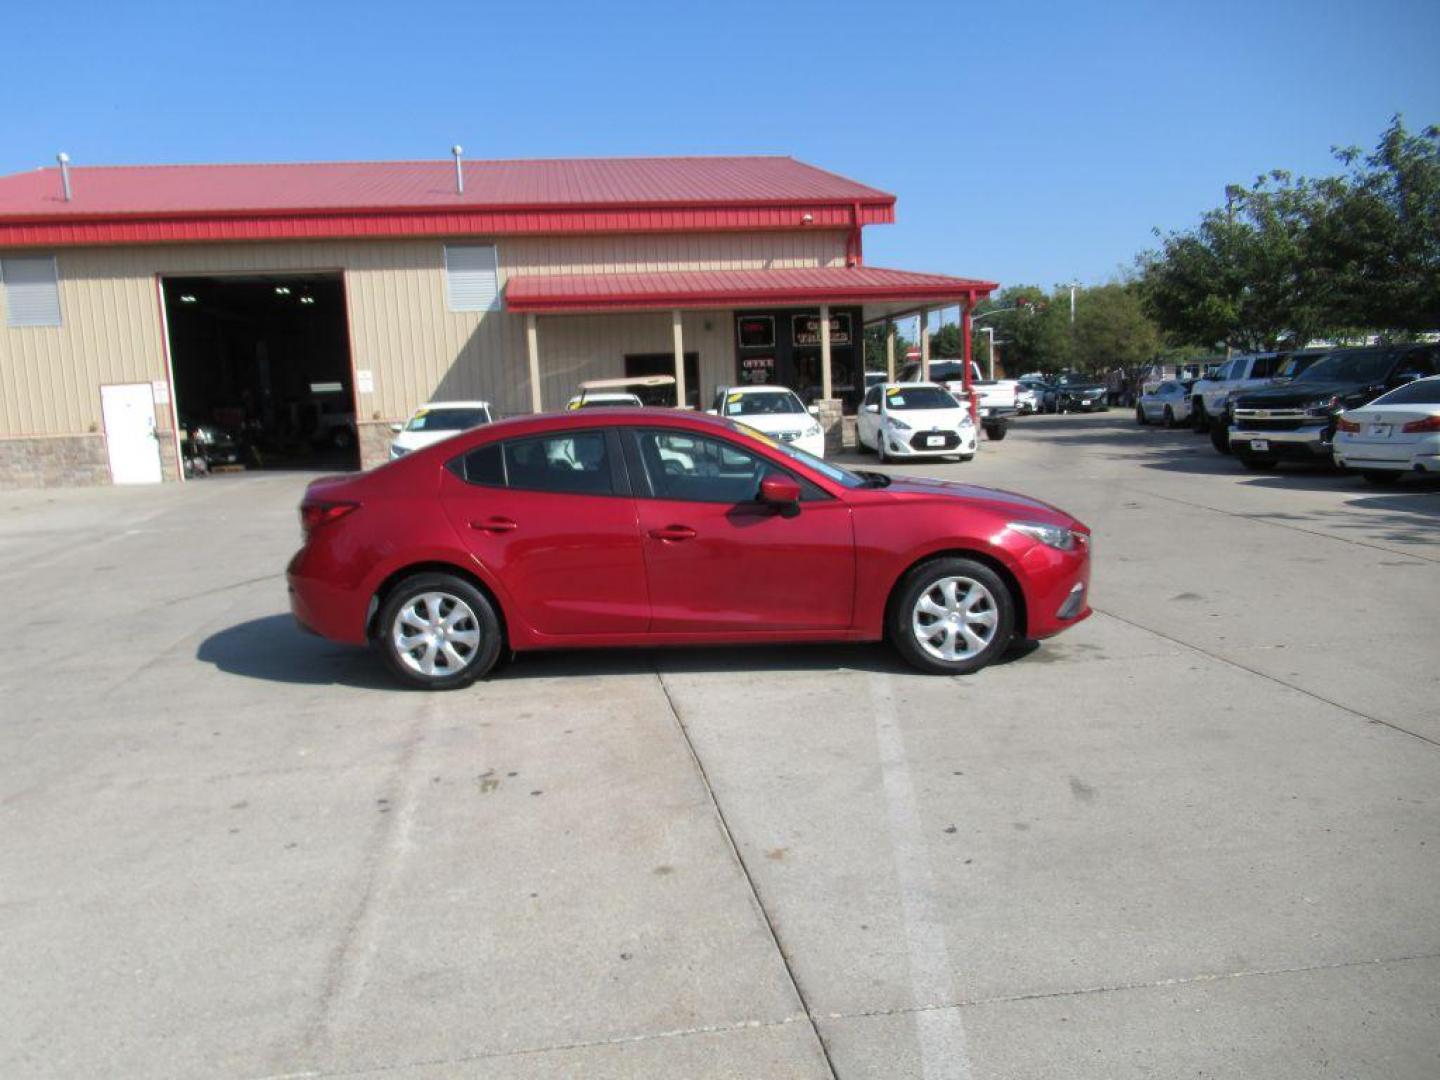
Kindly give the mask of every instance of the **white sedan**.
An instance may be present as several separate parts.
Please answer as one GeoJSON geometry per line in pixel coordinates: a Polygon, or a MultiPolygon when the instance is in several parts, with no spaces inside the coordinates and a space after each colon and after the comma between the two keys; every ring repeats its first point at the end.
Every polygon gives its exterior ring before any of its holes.
{"type": "Polygon", "coordinates": [[[392,441],[389,456],[392,461],[411,451],[443,440],[471,428],[493,422],[489,403],[484,401],[442,401],[426,403],[404,424],[391,424],[391,430],[398,436],[392,441]]]}
{"type": "Polygon", "coordinates": [[[819,458],[824,457],[824,435],[820,424],[791,389],[775,385],[748,385],[719,388],[710,413],[729,418],[819,458]]]}
{"type": "Polygon", "coordinates": [[[1366,481],[1377,484],[1394,482],[1407,472],[1440,474],[1440,376],[1431,376],[1400,387],[1359,408],[1346,411],[1338,417],[1332,455],[1337,465],[1359,471],[1366,481]]]}
{"type": "Polygon", "coordinates": [[[1136,422],[1142,426],[1153,422],[1163,422],[1168,428],[1183,423],[1189,419],[1191,411],[1191,394],[1184,384],[1175,380],[1163,380],[1154,389],[1144,392],[1138,400],[1136,410],[1136,422]]]}
{"type": "Polygon", "coordinates": [[[969,461],[976,452],[977,434],[970,412],[948,391],[934,383],[909,382],[878,385],[867,391],[857,416],[857,439],[861,448],[877,452],[882,462],[892,459],[953,456],[962,461],[969,461]]]}

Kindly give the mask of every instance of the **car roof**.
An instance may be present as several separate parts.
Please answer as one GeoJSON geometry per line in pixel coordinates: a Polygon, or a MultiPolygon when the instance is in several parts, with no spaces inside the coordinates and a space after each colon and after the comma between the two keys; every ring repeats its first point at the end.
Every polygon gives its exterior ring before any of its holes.
{"type": "Polygon", "coordinates": [[[489,408],[491,404],[487,401],[472,400],[454,401],[430,401],[419,407],[426,410],[465,408],[489,408]]]}
{"type": "Polygon", "coordinates": [[[795,394],[793,389],[785,386],[773,384],[749,384],[745,385],[736,385],[725,388],[724,392],[728,394],[781,393],[795,394]]]}
{"type": "Polygon", "coordinates": [[[633,392],[615,392],[590,392],[574,395],[568,400],[572,402],[580,401],[633,400],[639,400],[639,395],[633,392]]]}
{"type": "Polygon", "coordinates": [[[883,384],[886,389],[929,388],[940,390],[948,394],[950,392],[933,381],[898,381],[883,384]]]}

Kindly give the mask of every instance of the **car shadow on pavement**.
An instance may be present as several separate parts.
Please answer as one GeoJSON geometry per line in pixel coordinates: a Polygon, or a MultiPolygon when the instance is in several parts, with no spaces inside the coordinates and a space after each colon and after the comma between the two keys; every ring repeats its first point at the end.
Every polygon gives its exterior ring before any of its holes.
{"type": "MultiPolygon", "coordinates": [[[[532,652],[517,655],[502,662],[491,677],[496,680],[661,674],[842,672],[849,671],[919,675],[884,643],[848,644],[779,644],[651,649],[642,647],[532,652]]],[[[266,681],[304,685],[339,685],[364,689],[403,690],[399,683],[391,678],[380,658],[369,649],[330,642],[301,631],[289,614],[266,616],[221,630],[201,642],[195,658],[229,674],[266,681]]],[[[1025,658],[1039,646],[1035,641],[1019,641],[994,663],[1004,664],[1025,658]]]]}
{"type": "Polygon", "coordinates": [[[378,657],[368,649],[334,643],[301,631],[290,614],[277,614],[247,621],[217,632],[201,642],[196,653],[196,659],[229,674],[268,681],[308,685],[341,685],[367,689],[391,689],[398,685],[388,677],[378,657]]]}

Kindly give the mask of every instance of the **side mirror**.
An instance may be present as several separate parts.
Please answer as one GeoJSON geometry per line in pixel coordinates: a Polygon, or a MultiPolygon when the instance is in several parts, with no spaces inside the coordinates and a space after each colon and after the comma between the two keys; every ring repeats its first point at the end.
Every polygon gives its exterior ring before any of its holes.
{"type": "Polygon", "coordinates": [[[760,482],[759,501],[780,508],[795,507],[800,500],[801,490],[799,484],[789,476],[781,474],[766,475],[760,482]]]}
{"type": "Polygon", "coordinates": [[[870,404],[865,406],[865,411],[869,413],[877,414],[880,412],[880,408],[878,404],[870,404]]]}
{"type": "Polygon", "coordinates": [[[400,423],[392,423],[388,426],[391,432],[397,434],[401,433],[404,429],[404,425],[400,423]]]}
{"type": "Polygon", "coordinates": [[[810,415],[818,418],[820,414],[820,410],[818,405],[813,405],[813,404],[807,407],[810,415]]]}

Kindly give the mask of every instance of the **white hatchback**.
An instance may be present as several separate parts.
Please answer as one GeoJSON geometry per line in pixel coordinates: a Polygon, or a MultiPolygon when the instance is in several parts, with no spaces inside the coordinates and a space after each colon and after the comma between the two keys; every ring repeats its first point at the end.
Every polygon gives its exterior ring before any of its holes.
{"type": "Polygon", "coordinates": [[[475,427],[492,422],[492,416],[489,403],[484,401],[441,401],[428,403],[417,410],[406,424],[392,424],[390,429],[398,435],[391,444],[389,456],[392,461],[411,451],[438,442],[475,427]]]}
{"type": "Polygon", "coordinates": [[[1333,444],[1333,456],[1337,465],[1359,471],[1367,481],[1376,484],[1394,482],[1407,472],[1426,474],[1440,473],[1440,376],[1432,376],[1403,385],[1362,407],[1346,411],[1339,416],[1333,444]]]}
{"type": "Polygon", "coordinates": [[[892,459],[951,456],[967,461],[974,457],[977,445],[977,434],[970,412],[948,391],[935,383],[907,382],[872,387],[865,395],[856,420],[857,440],[861,448],[877,452],[882,462],[892,459]]]}
{"type": "Polygon", "coordinates": [[[718,388],[710,413],[731,419],[819,458],[824,457],[824,435],[820,424],[793,391],[783,386],[767,385],[750,385],[718,388]]]}

